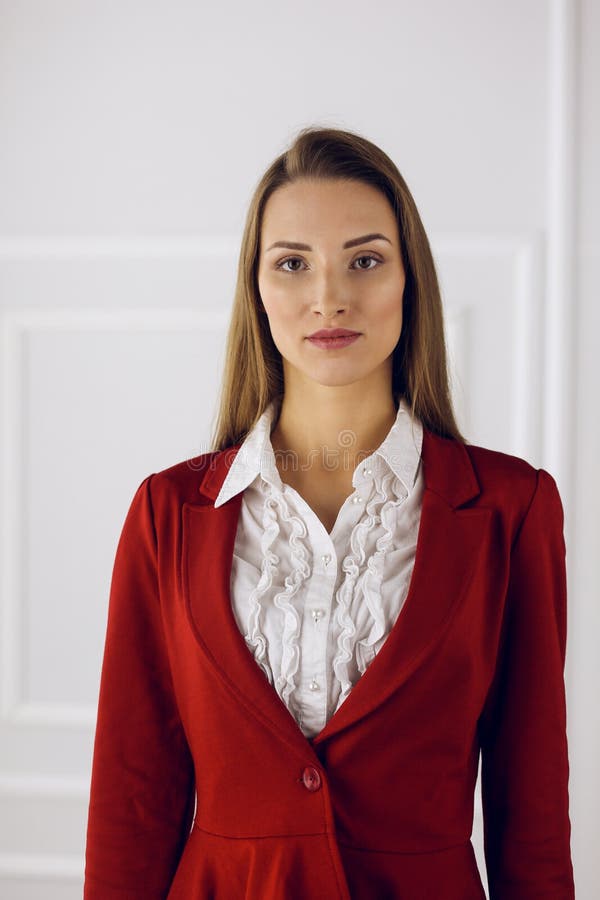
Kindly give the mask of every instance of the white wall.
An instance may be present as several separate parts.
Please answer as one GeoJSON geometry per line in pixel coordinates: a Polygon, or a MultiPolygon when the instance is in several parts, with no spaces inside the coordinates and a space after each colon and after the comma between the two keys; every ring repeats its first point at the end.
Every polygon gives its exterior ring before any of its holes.
{"type": "Polygon", "coordinates": [[[600,553],[600,401],[600,176],[598,170],[600,155],[600,5],[594,0],[583,0],[580,13],[580,85],[578,93],[579,121],[576,146],[578,215],[575,259],[577,280],[574,293],[573,314],[576,335],[575,362],[576,389],[573,394],[575,425],[572,442],[573,490],[570,512],[573,528],[570,556],[570,583],[571,597],[568,678],[570,720],[573,839],[580,900],[596,897],[600,881],[600,705],[597,698],[600,681],[600,568],[598,564],[600,553]]]}
{"type": "MultiPolygon", "coordinates": [[[[0,0],[0,320],[2,351],[0,462],[0,896],[16,900],[70,900],[81,895],[89,773],[110,574],[118,535],[134,489],[146,474],[207,450],[245,209],[259,175],[299,128],[312,122],[356,129],[381,145],[394,159],[411,187],[432,241],[443,287],[453,364],[455,398],[462,427],[471,441],[523,456],[555,474],[566,510],[570,597],[567,673],[574,857],[579,900],[593,900],[599,879],[600,720],[595,697],[600,681],[596,636],[600,631],[599,420],[599,182],[599,5],[593,0],[447,0],[306,3],[288,8],[277,2],[198,4],[189,1],[0,0]]],[[[474,837],[481,863],[479,818],[474,837]]]]}

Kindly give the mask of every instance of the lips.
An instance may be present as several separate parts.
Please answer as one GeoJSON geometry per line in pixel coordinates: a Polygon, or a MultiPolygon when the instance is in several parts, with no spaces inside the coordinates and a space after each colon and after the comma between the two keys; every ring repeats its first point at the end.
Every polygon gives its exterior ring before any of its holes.
{"type": "Polygon", "coordinates": [[[346,329],[337,328],[333,329],[321,329],[308,336],[311,339],[319,339],[323,340],[339,338],[344,338],[356,336],[360,333],[358,332],[346,329]]]}
{"type": "Polygon", "coordinates": [[[348,346],[354,343],[361,336],[360,333],[352,332],[333,337],[325,337],[323,338],[311,336],[307,338],[312,345],[327,350],[334,350],[348,346]]]}

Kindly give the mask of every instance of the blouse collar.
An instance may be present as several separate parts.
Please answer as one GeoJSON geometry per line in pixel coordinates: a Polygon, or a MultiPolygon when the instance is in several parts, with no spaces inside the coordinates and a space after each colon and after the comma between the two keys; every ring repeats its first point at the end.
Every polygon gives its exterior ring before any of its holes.
{"type": "MultiPolygon", "coordinates": [[[[403,395],[399,402],[396,418],[387,435],[378,448],[355,467],[351,483],[356,488],[370,480],[383,469],[390,468],[406,488],[407,494],[411,492],[417,476],[422,447],[423,430],[421,421],[413,415],[403,395]]],[[[215,502],[215,508],[220,506],[245,489],[259,476],[267,483],[280,489],[283,485],[276,463],[275,456],[270,437],[273,423],[280,410],[280,398],[275,398],[268,405],[242,443],[229,469],[215,502]]],[[[282,459],[293,468],[293,453],[282,459]]],[[[343,443],[340,449],[343,465],[343,443]]]]}

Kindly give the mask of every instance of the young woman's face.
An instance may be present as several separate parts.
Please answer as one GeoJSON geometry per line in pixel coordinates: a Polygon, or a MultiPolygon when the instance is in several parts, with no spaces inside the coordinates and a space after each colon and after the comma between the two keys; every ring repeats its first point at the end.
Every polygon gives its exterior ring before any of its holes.
{"type": "Polygon", "coordinates": [[[303,179],[277,189],[268,199],[264,212],[260,243],[258,287],[269,322],[273,340],[283,359],[286,382],[295,372],[322,384],[339,385],[372,376],[378,368],[384,367],[391,380],[392,354],[400,336],[402,325],[402,300],[405,281],[396,219],[387,198],[375,188],[356,180],[313,180],[303,179]],[[339,327],[360,333],[357,339],[343,347],[320,347],[307,338],[317,330],[339,327]],[[343,246],[358,240],[355,246],[343,246]]]}

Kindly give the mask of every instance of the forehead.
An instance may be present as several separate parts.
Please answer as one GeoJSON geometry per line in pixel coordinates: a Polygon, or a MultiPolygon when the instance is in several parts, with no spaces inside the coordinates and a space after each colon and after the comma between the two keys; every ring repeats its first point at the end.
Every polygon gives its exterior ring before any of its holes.
{"type": "Polygon", "coordinates": [[[382,231],[386,229],[391,240],[395,239],[396,219],[387,197],[377,188],[356,180],[317,180],[301,179],[276,189],[265,205],[262,224],[262,235],[265,241],[281,239],[300,240],[304,237],[314,237],[330,231],[341,231],[346,239],[370,231],[382,231]]]}

